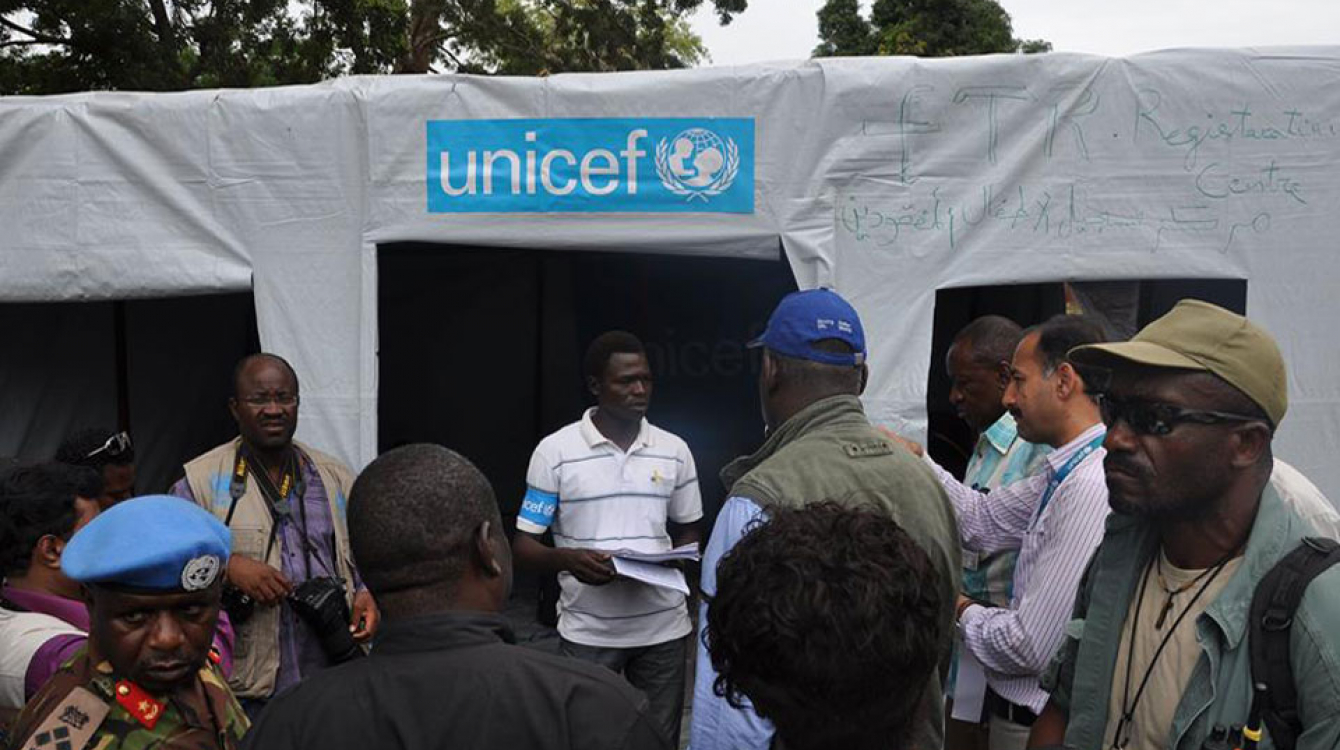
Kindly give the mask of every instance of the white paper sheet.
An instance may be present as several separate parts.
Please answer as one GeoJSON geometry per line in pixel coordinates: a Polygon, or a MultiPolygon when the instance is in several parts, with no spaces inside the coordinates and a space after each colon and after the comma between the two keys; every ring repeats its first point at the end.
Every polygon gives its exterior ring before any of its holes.
{"type": "Polygon", "coordinates": [[[675,568],[615,556],[612,560],[618,575],[647,584],[677,591],[687,596],[689,592],[688,584],[682,572],[675,568]]]}
{"type": "Polygon", "coordinates": [[[960,645],[951,719],[975,723],[981,721],[987,684],[984,669],[971,653],[960,645]]]}
{"type": "Polygon", "coordinates": [[[696,561],[700,560],[699,546],[696,541],[664,552],[652,553],[640,552],[627,549],[616,550],[608,553],[612,556],[629,560],[653,563],[657,563],[678,560],[689,560],[696,561]]]}

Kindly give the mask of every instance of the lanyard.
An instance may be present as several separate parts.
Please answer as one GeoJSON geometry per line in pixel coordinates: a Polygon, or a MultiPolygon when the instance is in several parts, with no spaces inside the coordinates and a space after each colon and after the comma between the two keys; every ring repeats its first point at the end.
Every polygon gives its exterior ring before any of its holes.
{"type": "MultiPolygon", "coordinates": [[[[311,560],[315,550],[307,535],[307,517],[305,503],[305,483],[301,474],[302,468],[295,452],[290,458],[278,488],[264,469],[258,472],[249,472],[254,476],[264,504],[272,519],[270,534],[266,546],[263,560],[268,557],[275,541],[278,528],[282,523],[294,523],[300,537],[307,577],[311,578],[311,560]],[[301,523],[294,521],[289,495],[295,491],[301,523]]],[[[231,504],[224,524],[230,526],[234,512],[239,501],[246,493],[246,483],[248,479],[250,452],[243,443],[238,448],[230,484],[231,504]]],[[[318,553],[316,553],[318,564],[322,564],[318,553]]]]}
{"type": "Polygon", "coordinates": [[[1086,458],[1101,446],[1105,438],[1105,432],[1093,439],[1074,454],[1055,473],[1049,481],[1030,525],[1030,530],[1035,526],[1058,488],[1075,468],[1086,458]]]}

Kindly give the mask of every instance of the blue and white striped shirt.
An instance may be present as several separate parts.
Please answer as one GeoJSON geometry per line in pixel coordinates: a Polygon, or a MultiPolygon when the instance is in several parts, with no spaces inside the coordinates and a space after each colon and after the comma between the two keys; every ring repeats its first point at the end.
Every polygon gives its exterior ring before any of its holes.
{"type": "MultiPolygon", "coordinates": [[[[643,420],[639,435],[626,453],[597,430],[588,410],[579,420],[544,438],[533,452],[527,476],[527,491],[516,523],[519,531],[540,535],[551,528],[558,547],[615,551],[662,552],[673,548],[666,522],[688,524],[703,517],[694,460],[684,440],[643,420]]],[[[587,586],[568,573],[560,573],[559,633],[566,639],[584,645],[606,647],[637,647],[662,643],[688,634],[692,630],[683,594],[621,578],[602,586],[587,586]]]]}

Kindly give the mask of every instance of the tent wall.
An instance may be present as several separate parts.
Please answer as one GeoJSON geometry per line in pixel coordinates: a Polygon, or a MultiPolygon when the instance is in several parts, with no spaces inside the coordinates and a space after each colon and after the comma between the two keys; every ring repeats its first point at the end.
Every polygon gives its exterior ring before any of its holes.
{"type": "Polygon", "coordinates": [[[1248,314],[1275,333],[1289,363],[1293,407],[1278,436],[1277,452],[1326,488],[1340,479],[1331,457],[1340,447],[1340,354],[1332,328],[1340,306],[1334,287],[1340,152],[1340,48],[1172,51],[1120,59],[1064,54],[928,60],[857,59],[670,72],[504,79],[445,76],[348,79],[313,87],[155,95],[97,94],[0,101],[0,300],[105,299],[254,287],[261,342],[292,359],[304,378],[302,437],[361,466],[377,449],[376,245],[412,241],[508,247],[540,247],[767,257],[780,239],[800,286],[831,284],[851,298],[866,320],[872,346],[868,409],[876,421],[922,433],[936,291],[945,288],[1070,280],[1205,278],[1246,279],[1248,314]],[[753,117],[756,135],[753,214],[433,214],[426,211],[425,122],[436,118],[753,117]]]}

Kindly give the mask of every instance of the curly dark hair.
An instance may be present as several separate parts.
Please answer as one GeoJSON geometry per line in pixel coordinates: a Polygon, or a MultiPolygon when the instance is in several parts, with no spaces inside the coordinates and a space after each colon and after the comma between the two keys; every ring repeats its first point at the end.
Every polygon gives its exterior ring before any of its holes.
{"type": "Polygon", "coordinates": [[[77,497],[92,499],[102,494],[102,480],[96,470],[87,467],[51,462],[17,467],[0,474],[0,574],[8,575],[25,572],[29,567],[34,548],[43,536],[50,535],[66,539],[72,534],[77,518],[75,503],[77,497]]]}
{"type": "Polygon", "coordinates": [[[942,599],[938,577],[927,554],[889,516],[825,501],[799,510],[773,510],[768,521],[757,525],[724,557],[717,571],[717,593],[709,601],[705,642],[718,675],[714,690],[738,708],[747,696],[759,714],[773,721],[787,749],[887,747],[908,734],[921,715],[923,697],[950,635],[942,628],[942,599]]]}

